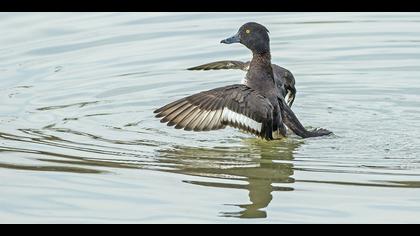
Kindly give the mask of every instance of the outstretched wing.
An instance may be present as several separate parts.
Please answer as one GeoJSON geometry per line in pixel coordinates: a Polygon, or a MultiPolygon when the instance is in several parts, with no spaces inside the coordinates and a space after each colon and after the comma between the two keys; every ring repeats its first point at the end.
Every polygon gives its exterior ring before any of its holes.
{"type": "Polygon", "coordinates": [[[291,107],[295,99],[296,93],[295,83],[295,79],[292,73],[288,70],[275,64],[272,64],[273,71],[276,82],[277,85],[281,87],[277,88],[282,92],[284,97],[287,102],[288,106],[291,107]]]}
{"type": "Polygon", "coordinates": [[[188,70],[211,70],[230,69],[238,69],[242,70],[247,71],[249,67],[249,62],[235,61],[228,60],[224,61],[218,61],[205,64],[194,67],[188,68],[188,70]]]}
{"type": "Polygon", "coordinates": [[[260,137],[268,140],[273,139],[272,135],[273,119],[273,107],[267,98],[263,96],[256,91],[242,84],[237,84],[218,88],[198,93],[178,100],[160,108],[153,112],[158,113],[155,117],[160,118],[162,123],[168,122],[168,126],[174,126],[178,129],[201,131],[207,131],[225,128],[226,125],[234,127],[254,134],[260,137]]]}

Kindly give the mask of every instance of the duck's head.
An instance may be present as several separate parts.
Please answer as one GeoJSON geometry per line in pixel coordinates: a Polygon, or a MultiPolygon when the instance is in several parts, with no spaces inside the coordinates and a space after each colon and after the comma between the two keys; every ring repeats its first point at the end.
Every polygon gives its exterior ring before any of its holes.
{"type": "Polygon", "coordinates": [[[254,22],[250,22],[245,24],[240,27],[238,32],[233,36],[228,38],[221,41],[221,43],[229,44],[236,43],[240,43],[244,45],[248,48],[254,53],[265,53],[270,51],[268,29],[264,26],[260,24],[254,22]]]}

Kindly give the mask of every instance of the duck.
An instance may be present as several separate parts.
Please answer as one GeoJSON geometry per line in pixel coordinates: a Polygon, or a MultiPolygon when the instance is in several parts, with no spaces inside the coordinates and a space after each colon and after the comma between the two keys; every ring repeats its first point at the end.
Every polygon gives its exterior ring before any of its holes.
{"type": "MultiPolygon", "coordinates": [[[[293,74],[287,69],[276,64],[272,64],[273,72],[277,87],[279,92],[285,99],[289,107],[292,107],[293,103],[295,99],[296,95],[295,79],[293,74]]],[[[200,65],[188,68],[186,69],[191,71],[204,70],[211,70],[234,69],[238,69],[247,72],[249,68],[251,60],[246,62],[234,60],[221,60],[200,65]]],[[[243,78],[242,83],[245,83],[245,78],[243,78]]]]}
{"type": "Polygon", "coordinates": [[[221,43],[229,44],[240,43],[252,52],[252,57],[245,78],[241,84],[234,84],[203,91],[177,100],[154,110],[155,118],[160,118],[160,122],[176,128],[188,131],[209,131],[233,127],[269,141],[287,136],[287,128],[300,137],[304,138],[324,136],[332,134],[329,130],[322,128],[307,130],[302,124],[287,103],[284,97],[278,91],[271,60],[269,31],[266,27],[256,22],[248,22],[241,26],[235,35],[222,40],[221,43]]]}

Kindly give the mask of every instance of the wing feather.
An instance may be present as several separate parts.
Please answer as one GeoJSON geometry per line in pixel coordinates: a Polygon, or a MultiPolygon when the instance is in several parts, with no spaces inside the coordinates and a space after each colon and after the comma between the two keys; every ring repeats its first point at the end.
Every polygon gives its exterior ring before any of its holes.
{"type": "Polygon", "coordinates": [[[169,127],[175,125],[175,128],[179,129],[199,131],[206,131],[220,129],[230,126],[249,132],[266,139],[273,139],[272,135],[273,123],[273,111],[274,109],[269,100],[254,90],[245,85],[239,84],[219,88],[199,93],[186,97],[155,110],[156,117],[161,118],[161,122],[168,122],[169,127]]]}
{"type": "Polygon", "coordinates": [[[218,61],[205,64],[189,68],[186,70],[212,70],[231,69],[238,69],[246,71],[248,70],[249,64],[250,62],[235,61],[231,60],[226,60],[222,61],[218,61]]]}

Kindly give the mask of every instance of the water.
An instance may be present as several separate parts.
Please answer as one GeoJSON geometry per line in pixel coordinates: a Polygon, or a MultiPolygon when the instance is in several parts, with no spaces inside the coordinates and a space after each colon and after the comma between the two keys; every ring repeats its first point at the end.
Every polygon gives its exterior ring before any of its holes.
{"type": "Polygon", "coordinates": [[[5,223],[108,223],[362,223],[420,223],[420,82],[420,13],[0,13],[0,19],[0,164],[0,222],[5,223]],[[249,21],[258,21],[270,29],[273,62],[282,65],[293,72],[297,81],[297,96],[293,109],[305,126],[326,128],[334,131],[335,136],[302,140],[294,135],[283,141],[264,142],[233,129],[199,133],[176,130],[161,123],[152,114],[153,110],[171,101],[196,92],[239,82],[244,75],[242,71],[186,71],[188,67],[223,59],[248,60],[251,55],[242,45],[219,45],[220,40],[234,34],[240,25],[249,21]]]}

